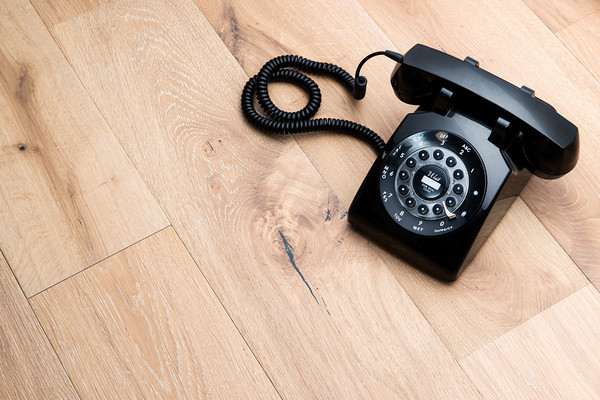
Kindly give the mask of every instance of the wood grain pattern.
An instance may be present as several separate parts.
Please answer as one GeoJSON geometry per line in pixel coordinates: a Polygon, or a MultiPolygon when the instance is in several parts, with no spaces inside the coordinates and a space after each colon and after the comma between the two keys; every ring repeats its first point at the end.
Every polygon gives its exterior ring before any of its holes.
{"type": "Polygon", "coordinates": [[[28,2],[19,0],[0,4],[0,153],[0,244],[26,295],[30,296],[75,273],[167,225],[165,217],[124,152],[34,10],[28,2]]]}
{"type": "Polygon", "coordinates": [[[105,5],[54,27],[55,36],[111,125],[249,345],[282,396],[288,398],[479,398],[446,348],[382,262],[362,238],[349,229],[337,199],[295,143],[284,138],[279,140],[257,134],[245,123],[239,109],[240,90],[247,78],[193,2],[155,4],[148,2],[120,1],[105,5]]]}
{"type": "MultiPolygon", "coordinates": [[[[422,274],[383,250],[386,263],[453,353],[461,357],[486,344],[558,301],[584,286],[587,280],[526,206],[520,201],[509,214],[462,278],[455,285],[447,285],[422,274]],[[548,261],[548,253],[555,257],[548,261]]],[[[391,48],[392,43],[371,20],[357,2],[331,3],[326,7],[331,13],[320,13],[323,4],[290,1],[280,2],[246,1],[242,4],[202,0],[199,5],[216,30],[249,75],[256,73],[265,61],[282,53],[294,51],[306,57],[323,61],[341,61],[342,65],[355,66],[364,55],[380,48],[391,48]],[[344,46],[331,46],[334,39],[344,46]],[[357,25],[366,29],[351,31],[357,25]],[[291,21],[289,15],[297,16],[291,21]]],[[[404,115],[415,107],[404,105],[402,111],[386,79],[391,66],[389,62],[372,60],[365,70],[370,84],[366,99],[355,105],[347,93],[339,92],[338,84],[319,79],[324,101],[322,114],[357,120],[381,132],[391,132],[404,115]],[[377,77],[378,68],[387,71],[384,78],[377,77]]],[[[297,137],[298,142],[340,199],[342,210],[347,207],[372,163],[372,157],[361,157],[362,147],[339,140],[339,136],[318,135],[297,137]]],[[[418,41],[432,42],[433,33],[412,22],[413,18],[398,18],[394,23],[399,32],[395,46],[406,49],[418,41]]],[[[391,9],[391,15],[406,14],[418,19],[439,18],[432,8],[415,6],[409,9],[391,9]]],[[[297,102],[304,100],[295,94],[286,97],[280,92],[285,88],[275,87],[274,96],[284,109],[299,109],[297,102]]],[[[372,12],[376,5],[364,8],[372,12]]]]}
{"type": "Polygon", "coordinates": [[[562,30],[556,34],[566,46],[593,75],[600,81],[600,11],[594,13],[562,30]]]}
{"type": "Polygon", "coordinates": [[[254,398],[259,399],[280,398],[172,228],[167,228],[68,280],[30,299],[35,311],[49,336],[82,398],[254,398]]]}
{"type": "Polygon", "coordinates": [[[35,2],[36,10],[44,21],[50,26],[52,26],[90,10],[100,5],[105,3],[110,0],[79,0],[75,1],[67,0],[43,0],[45,1],[35,2]]]}
{"type": "Polygon", "coordinates": [[[596,350],[600,344],[600,295],[591,284],[482,349],[461,361],[461,364],[476,383],[485,398],[536,399],[597,399],[600,395],[600,381],[597,376],[600,369],[600,355],[596,350]]]}
{"type": "MultiPolygon", "coordinates": [[[[394,7],[385,7],[382,3],[372,0],[360,0],[371,16],[393,41],[405,41],[412,31],[421,32],[430,37],[444,50],[460,57],[471,55],[480,61],[482,67],[517,85],[525,84],[535,89],[538,97],[551,104],[563,115],[580,128],[580,157],[577,167],[564,177],[551,181],[533,178],[521,194],[523,200],[577,265],[596,286],[600,287],[599,274],[600,242],[597,234],[600,230],[600,199],[596,190],[600,185],[600,177],[596,172],[600,166],[596,155],[600,150],[600,137],[596,134],[600,129],[600,85],[579,62],[541,22],[525,4],[518,0],[509,0],[500,12],[492,3],[472,2],[465,0],[450,3],[439,0],[399,3],[394,3],[394,7]],[[407,30],[394,16],[403,13],[411,16],[412,28],[407,30]]],[[[521,229],[522,223],[514,229],[521,229]]]]}
{"type": "Polygon", "coordinates": [[[2,255],[0,253],[0,399],[79,399],[74,389],[35,316],[2,255]]]}
{"type": "Polygon", "coordinates": [[[544,227],[535,217],[521,199],[517,199],[495,231],[457,282],[451,285],[431,279],[413,268],[396,262],[393,255],[387,253],[384,259],[388,265],[395,265],[393,272],[428,320],[457,358],[461,358],[508,332],[570,294],[585,286],[588,282],[565,252],[559,247],[544,227]]]}
{"type": "Polygon", "coordinates": [[[561,0],[523,0],[531,9],[553,32],[557,32],[563,29],[600,9],[600,3],[596,0],[571,0],[567,1],[561,0]]]}

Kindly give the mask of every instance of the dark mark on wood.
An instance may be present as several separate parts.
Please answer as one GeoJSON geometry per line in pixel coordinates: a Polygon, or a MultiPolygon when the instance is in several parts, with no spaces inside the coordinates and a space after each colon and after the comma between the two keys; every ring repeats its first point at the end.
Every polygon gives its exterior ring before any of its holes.
{"type": "Polygon", "coordinates": [[[284,235],[283,235],[281,231],[278,231],[282,240],[286,252],[288,256],[289,260],[291,264],[295,270],[299,275],[309,290],[312,296],[318,304],[320,304],[319,303],[314,294],[312,289],[297,266],[295,262],[294,257],[292,250],[292,249],[284,235]]]}
{"type": "Polygon", "coordinates": [[[328,309],[327,304],[326,305],[325,301],[322,296],[320,296],[325,307],[326,311],[330,317],[331,315],[331,314],[328,309]]]}
{"type": "Polygon", "coordinates": [[[341,215],[340,220],[344,218],[348,215],[348,212],[345,212],[341,215]]]}
{"type": "Polygon", "coordinates": [[[329,200],[328,199],[328,204],[326,214],[325,220],[324,222],[330,221],[331,220],[331,216],[329,200]]]}
{"type": "Polygon", "coordinates": [[[26,150],[26,146],[22,144],[20,144],[19,146],[18,144],[18,148],[20,151],[24,151],[26,150]]]}
{"type": "Polygon", "coordinates": [[[203,151],[204,153],[207,157],[211,157],[215,156],[215,151],[214,147],[211,142],[207,140],[204,144],[203,151]]]}
{"type": "Polygon", "coordinates": [[[21,102],[27,101],[30,97],[33,90],[33,82],[29,74],[28,66],[25,64],[21,64],[19,74],[18,80],[17,87],[15,91],[15,97],[21,102]]]}
{"type": "Polygon", "coordinates": [[[234,11],[233,7],[228,7],[226,13],[225,17],[229,25],[226,25],[224,29],[221,29],[219,36],[228,48],[234,57],[239,63],[240,49],[240,42],[242,39],[240,32],[239,25],[237,18],[234,11]]]}

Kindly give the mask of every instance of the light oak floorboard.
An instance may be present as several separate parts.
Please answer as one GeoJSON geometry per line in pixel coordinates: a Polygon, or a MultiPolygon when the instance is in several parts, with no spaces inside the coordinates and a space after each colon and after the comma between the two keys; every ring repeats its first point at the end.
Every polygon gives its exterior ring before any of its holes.
{"type": "Polygon", "coordinates": [[[160,229],[168,224],[159,207],[31,5],[26,0],[16,0],[0,4],[0,135],[0,244],[23,290],[30,296],[66,278],[160,229]]]}
{"type": "Polygon", "coordinates": [[[591,284],[525,323],[484,348],[462,360],[461,364],[474,381],[485,398],[512,399],[595,399],[600,398],[600,381],[597,376],[600,369],[600,355],[597,350],[600,345],[600,295],[591,284]]]}
{"type": "MultiPolygon", "coordinates": [[[[600,175],[596,173],[600,167],[597,155],[600,151],[600,136],[596,134],[600,129],[600,85],[581,64],[544,25],[534,13],[520,0],[509,0],[499,8],[496,3],[461,1],[451,2],[434,0],[393,3],[388,6],[374,0],[360,0],[366,10],[394,43],[404,43],[415,32],[415,39],[421,36],[433,38],[425,42],[462,58],[469,55],[480,61],[480,66],[518,86],[524,84],[536,90],[536,95],[551,104],[564,116],[578,126],[580,133],[580,156],[578,164],[572,172],[557,180],[532,179],[521,195],[527,205],[576,264],[596,286],[600,286],[599,275],[600,241],[597,236],[600,231],[600,197],[598,191],[600,175]],[[408,17],[397,19],[396,15],[404,15],[408,17]]],[[[524,229],[525,222],[518,224],[514,229],[524,229]]]]}
{"type": "Polygon", "coordinates": [[[523,0],[531,9],[553,32],[557,32],[563,29],[600,9],[600,2],[596,0],[523,0]]]}
{"type": "Polygon", "coordinates": [[[0,253],[0,399],[79,399],[66,374],[29,305],[2,255],[0,253]]]}
{"type": "MultiPolygon", "coordinates": [[[[392,255],[380,249],[387,264],[446,344],[457,356],[461,357],[484,345],[587,284],[587,280],[523,202],[518,201],[458,282],[451,285],[440,282],[421,273],[392,255]]],[[[289,1],[281,2],[246,1],[242,4],[217,1],[197,1],[199,5],[216,30],[249,75],[256,74],[265,61],[280,54],[295,53],[314,60],[331,62],[350,67],[356,66],[362,57],[375,50],[385,48],[409,49],[417,41],[432,42],[434,36],[413,21],[415,12],[422,10],[416,5],[410,9],[393,9],[402,35],[394,45],[372,21],[357,2],[330,2],[326,8],[331,12],[321,13],[322,4],[289,1]]],[[[383,133],[389,134],[406,114],[415,109],[396,100],[388,80],[393,63],[380,57],[367,63],[363,72],[369,79],[368,95],[363,101],[356,103],[334,82],[318,78],[323,94],[323,109],[318,116],[334,116],[357,120],[383,133]]],[[[373,152],[364,156],[365,146],[336,135],[317,134],[296,137],[297,141],[341,200],[340,210],[346,210],[373,160],[373,152]]],[[[272,96],[284,110],[300,109],[306,100],[288,85],[273,86],[272,96]]]]}
{"type": "Polygon", "coordinates": [[[579,21],[556,33],[556,34],[565,45],[592,74],[600,81],[600,10],[579,21]]]}
{"type": "Polygon", "coordinates": [[[293,141],[262,136],[247,126],[239,110],[240,91],[247,78],[193,2],[158,3],[126,1],[110,3],[55,26],[55,36],[138,168],[245,339],[283,398],[479,398],[453,358],[383,263],[363,239],[350,230],[339,212],[339,201],[293,141]]]}
{"type": "Polygon", "coordinates": [[[174,231],[169,227],[48,290],[30,299],[32,305],[82,398],[240,398],[273,399],[279,396],[174,231]]]}
{"type": "Polygon", "coordinates": [[[75,1],[69,0],[45,0],[36,2],[35,3],[36,10],[41,17],[48,26],[53,26],[92,9],[111,0],[79,0],[75,1]]]}

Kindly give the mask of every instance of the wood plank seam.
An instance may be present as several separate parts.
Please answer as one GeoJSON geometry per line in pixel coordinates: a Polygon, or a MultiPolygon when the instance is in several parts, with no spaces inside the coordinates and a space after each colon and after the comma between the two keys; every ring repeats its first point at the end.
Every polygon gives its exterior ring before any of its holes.
{"type": "Polygon", "coordinates": [[[23,288],[17,278],[5,255],[1,247],[0,250],[0,255],[4,260],[14,280],[18,286],[24,298],[27,299],[27,303],[32,315],[33,315],[37,324],[41,329],[47,342],[48,342],[65,375],[68,379],[77,397],[80,399],[82,398],[76,387],[73,382],[71,377],[65,367],[62,360],[59,356],[54,345],[48,336],[46,331],[44,327],[39,320],[37,315],[34,311],[29,301],[23,288]]]}
{"type": "MultiPolygon", "coordinates": [[[[64,363],[60,356],[59,356],[54,343],[50,339],[47,333],[46,329],[41,323],[39,319],[37,314],[34,312],[28,298],[28,304],[34,316],[37,323],[41,328],[51,348],[59,362],[64,372],[72,386],[76,394],[79,399],[83,399],[83,398],[76,385],[75,385],[71,376],[65,367],[64,363]]],[[[464,370],[462,366],[460,367],[464,370]]]]}
{"type": "MultiPolygon", "coordinates": [[[[95,99],[91,95],[88,89],[84,84],[69,58],[68,58],[59,42],[58,43],[53,31],[48,25],[47,20],[41,15],[39,11],[31,1],[32,0],[27,0],[47,31],[62,55],[64,60],[67,62],[70,68],[74,73],[78,80],[80,85],[84,90],[98,112],[106,124],[115,140],[121,147],[129,162],[137,174],[139,178],[144,184],[149,193],[152,193],[147,183],[143,178],[135,164],[128,153],[123,147],[117,136],[102,111],[98,106],[95,99]]],[[[151,236],[171,226],[172,226],[164,210],[153,194],[154,200],[168,223],[169,224],[155,232],[148,235],[147,237],[151,236]]],[[[114,253],[115,254],[126,249],[124,248],[114,253]]],[[[144,237],[136,242],[139,242],[145,239],[144,237]]],[[[131,247],[134,243],[133,243],[126,247],[131,247]]],[[[111,256],[109,254],[105,259],[111,256]]],[[[103,260],[99,260],[97,263],[103,260]]]]}
{"type": "MultiPolygon", "coordinates": [[[[531,6],[531,5],[524,1],[522,2],[534,13],[547,28],[551,31],[553,31],[552,30],[546,21],[543,20],[539,15],[531,6]]],[[[558,10],[555,8],[552,9],[558,13],[558,10]]]]}
{"type": "MultiPolygon", "coordinates": [[[[575,24],[591,15],[598,10],[589,10],[585,13],[580,15],[575,19],[570,19],[568,24],[559,29],[555,31],[544,18],[541,17],[540,11],[536,11],[529,2],[523,0],[523,2],[538,18],[552,33],[556,35],[559,32],[565,29],[574,24],[575,24]]],[[[554,13],[563,17],[566,19],[567,17],[558,8],[551,4],[546,5],[551,8],[554,13]]]]}
{"type": "Polygon", "coordinates": [[[462,358],[460,363],[488,398],[577,398],[598,398],[597,368],[599,360],[596,352],[590,350],[590,358],[583,354],[586,348],[597,347],[600,323],[597,314],[600,296],[600,292],[593,284],[589,284],[549,308],[518,329],[503,335],[476,352],[462,358]],[[543,372],[548,363],[548,358],[553,358],[562,364],[556,366],[558,370],[543,372]],[[577,377],[569,377],[568,372],[577,374],[577,377]],[[582,324],[586,329],[579,333],[582,324]],[[488,371],[485,364],[493,370],[488,371]],[[582,334],[578,339],[577,333],[582,334]]]}
{"type": "MultiPolygon", "coordinates": [[[[130,244],[124,248],[116,251],[97,261],[89,265],[77,272],[57,282],[50,286],[45,288],[38,292],[32,294],[28,297],[25,293],[21,283],[16,277],[14,270],[11,264],[1,248],[0,251],[10,268],[12,273],[15,277],[20,288],[23,292],[26,298],[31,298],[44,291],[66,280],[114,255],[159,232],[171,226],[166,215],[154,197],[156,203],[167,220],[169,224],[162,228],[133,243],[130,244]]],[[[45,20],[41,16],[36,8],[31,2],[30,0],[27,0],[49,34],[57,48],[59,49],[64,60],[68,63],[69,67],[77,77],[79,83],[84,90],[96,109],[102,117],[108,127],[116,142],[122,147],[112,129],[93,98],[90,94],[68,58],[64,53],[62,48],[56,40],[52,31],[48,26],[45,20]]],[[[144,184],[150,193],[149,188],[129,156],[123,148],[123,151],[137,175],[144,184]]]]}
{"type": "MultiPolygon", "coordinates": [[[[122,318],[127,319],[127,314],[129,307],[124,307],[123,303],[118,301],[108,302],[117,308],[106,314],[102,314],[102,304],[106,297],[111,298],[110,285],[106,286],[106,281],[96,281],[90,286],[90,277],[103,275],[116,285],[116,292],[121,295],[125,292],[132,293],[126,289],[130,272],[126,272],[124,277],[120,276],[119,267],[123,267],[123,260],[127,260],[125,271],[135,270],[138,274],[135,279],[137,295],[133,296],[134,301],[131,305],[131,310],[136,309],[129,317],[133,316],[136,321],[144,323],[138,319],[143,314],[149,313],[145,317],[157,322],[163,321],[168,323],[160,325],[162,329],[173,334],[174,332],[181,333],[180,329],[181,325],[167,317],[158,310],[152,309],[154,302],[143,301],[137,302],[138,296],[151,295],[166,289],[161,285],[165,283],[164,277],[158,271],[163,270],[165,273],[178,270],[181,275],[178,275],[175,279],[180,278],[185,275],[185,280],[196,284],[200,281],[200,286],[194,286],[198,291],[183,291],[189,296],[193,296],[195,300],[187,299],[184,304],[194,303],[196,301],[207,306],[203,312],[208,313],[192,320],[209,324],[210,319],[209,315],[214,315],[216,319],[220,321],[219,332],[222,333],[228,329],[220,330],[230,326],[233,322],[228,314],[226,318],[218,309],[221,305],[220,301],[216,304],[212,304],[211,298],[214,294],[212,288],[205,290],[208,286],[203,274],[176,232],[172,227],[170,226],[121,251],[104,260],[101,265],[95,265],[93,270],[90,268],[68,281],[66,280],[33,298],[30,299],[33,308],[40,314],[39,318],[41,318],[47,326],[53,340],[56,341],[56,345],[65,361],[71,370],[73,374],[72,380],[76,381],[79,387],[87,397],[95,395],[99,395],[99,397],[105,397],[106,393],[102,389],[107,389],[102,382],[94,381],[94,375],[88,375],[84,377],[92,380],[81,382],[82,377],[79,370],[75,370],[72,363],[70,345],[80,346],[79,341],[73,341],[65,343],[62,334],[68,335],[75,335],[81,339],[81,333],[78,332],[76,324],[64,326],[51,318],[48,319],[50,315],[55,315],[58,309],[52,308],[50,299],[62,296],[69,292],[69,288],[78,288],[72,294],[76,296],[77,301],[69,303],[78,303],[79,299],[93,310],[89,314],[85,311],[91,311],[85,307],[82,309],[77,306],[71,309],[67,315],[74,315],[74,319],[92,315],[93,318],[100,318],[102,321],[99,326],[95,325],[96,330],[95,333],[100,333],[101,338],[95,337],[101,347],[105,336],[110,346],[119,349],[118,342],[123,338],[110,328],[114,328],[111,323],[103,318],[109,315],[120,315],[115,319],[122,322],[122,318]],[[96,297],[92,295],[86,289],[86,285],[89,288],[99,288],[100,292],[95,292],[101,296],[96,297]],[[196,271],[192,274],[182,274],[182,271],[191,271],[188,267],[196,271]],[[146,304],[151,310],[143,310],[146,304]],[[144,283],[144,277],[149,281],[144,283]],[[160,275],[152,275],[157,272],[160,275]],[[141,288],[136,285],[141,284],[141,288]],[[113,339],[108,339],[111,335],[113,339]],[[142,286],[148,284],[151,286],[142,286]],[[155,284],[159,286],[152,286],[155,284]]],[[[185,379],[187,375],[177,368],[177,362],[170,358],[171,354],[177,360],[179,359],[177,355],[168,352],[162,355],[167,357],[165,358],[158,357],[165,362],[173,363],[175,370],[171,370],[158,377],[165,379],[172,374],[175,379],[175,386],[184,382],[192,383],[188,389],[199,383],[194,380],[190,381],[185,379]]],[[[162,299],[169,305],[173,304],[174,308],[167,307],[168,311],[162,310],[167,314],[174,312],[173,318],[180,314],[178,313],[192,310],[198,312],[198,308],[191,306],[187,310],[178,309],[173,298],[168,300],[169,295],[178,297],[182,294],[168,290],[164,294],[167,300],[162,299]]],[[[141,338],[133,333],[136,330],[130,319],[125,326],[126,333],[129,325],[131,329],[131,335],[127,334],[125,340],[126,343],[133,343],[142,347],[146,342],[147,336],[141,338]]],[[[122,360],[119,358],[115,369],[123,369],[127,375],[127,379],[134,377],[133,385],[139,390],[139,382],[135,378],[136,374],[133,370],[132,365],[128,365],[126,360],[122,360]]],[[[87,350],[79,354],[85,358],[89,352],[89,357],[100,356],[94,348],[94,344],[90,344],[91,347],[87,347],[87,350]]],[[[216,338],[209,326],[205,332],[202,328],[193,330],[193,332],[201,331],[212,338],[216,338]]],[[[226,361],[231,361],[234,365],[241,360],[233,358],[222,360],[220,365],[226,365],[226,361]]],[[[243,354],[246,360],[254,358],[258,365],[260,365],[255,355],[246,355],[245,351],[238,354],[243,354]]],[[[194,370],[199,374],[197,378],[204,377],[204,368],[201,366],[194,370]]],[[[156,348],[152,347],[153,350],[142,356],[151,359],[156,348]]],[[[185,343],[183,352],[190,351],[190,347],[195,347],[189,343],[185,343]]],[[[260,376],[264,375],[268,378],[262,366],[261,366],[253,372],[260,371],[260,376]]],[[[208,391],[202,391],[202,394],[209,395],[215,395],[215,393],[208,391]]],[[[158,342],[163,343],[174,344],[164,338],[158,342]]],[[[266,385],[272,389],[276,389],[271,381],[266,385]]],[[[232,347],[223,346],[226,352],[232,350],[232,347]]],[[[208,355],[205,361],[210,362],[214,358],[208,355]]],[[[190,333],[189,329],[184,335],[183,339],[190,339],[186,335],[190,333]]],[[[241,337],[245,346],[244,350],[248,349],[245,339],[241,337]]],[[[240,391],[244,391],[245,386],[238,386],[240,391]]],[[[184,320],[191,321],[189,314],[184,320]]],[[[274,390],[275,394],[281,399],[281,395],[274,390]]],[[[202,360],[202,357],[195,357],[194,360],[202,360]]],[[[155,388],[150,391],[156,396],[155,388]]],[[[203,343],[202,339],[201,341],[196,341],[196,344],[203,343]]],[[[240,336],[237,326],[235,331],[240,336]]],[[[213,343],[211,348],[215,347],[216,343],[213,343]]],[[[205,382],[201,378],[198,382],[205,382]]],[[[225,356],[229,353],[225,353],[220,356],[225,356]]],[[[156,381],[161,383],[161,378],[156,381]]],[[[176,275],[170,275],[171,279],[176,275]]],[[[179,353],[173,349],[173,353],[179,353]]],[[[254,394],[250,390],[248,394],[254,394]]],[[[61,300],[57,305],[60,307],[61,300]]],[[[155,383],[153,380],[148,383],[155,383]]],[[[92,328],[93,322],[89,328],[92,328]]],[[[126,355],[132,353],[123,353],[126,355]]],[[[240,338],[234,334],[236,338],[240,338]]],[[[242,370],[242,372],[250,370],[242,370]]],[[[104,365],[105,368],[109,365],[104,365]]]]}
{"type": "Polygon", "coordinates": [[[0,246],[0,257],[2,257],[8,266],[11,273],[18,285],[25,298],[27,298],[27,297],[23,288],[21,284],[17,278],[13,269],[1,245],[0,246]]]}
{"type": "MultiPolygon", "coordinates": [[[[417,302],[413,301],[416,307],[427,322],[435,334],[440,340],[444,346],[448,351],[452,359],[460,368],[465,374],[473,385],[473,387],[477,392],[480,395],[481,399],[485,399],[483,395],[479,388],[471,378],[465,368],[460,362],[460,360],[447,341],[444,335],[441,335],[436,325],[431,323],[427,315],[421,308],[417,302]]],[[[398,279],[396,274],[393,274],[400,286],[407,292],[408,296],[412,299],[410,292],[405,289],[401,281],[398,279]]],[[[384,263],[389,270],[390,266],[383,260],[384,263]]],[[[373,244],[369,243],[372,248],[373,244]]],[[[469,355],[465,355],[466,358],[469,355]]]]}
{"type": "MultiPolygon", "coordinates": [[[[558,35],[562,32],[566,31],[573,25],[580,22],[581,20],[580,20],[554,33],[561,43],[574,57],[583,68],[584,69],[589,72],[593,79],[600,83],[600,76],[598,76],[588,69],[580,58],[564,43],[562,38],[558,35]]],[[[596,13],[593,13],[589,15],[592,15],[596,13]]],[[[582,21],[584,19],[586,18],[582,18],[582,21]]]]}
{"type": "MultiPolygon", "coordinates": [[[[552,232],[546,225],[543,220],[540,219],[538,215],[534,213],[526,202],[522,198],[521,194],[519,194],[519,198],[522,200],[525,205],[535,217],[538,222],[544,227],[546,231],[552,238],[555,244],[562,250],[566,257],[570,259],[571,261],[581,272],[584,278],[588,283],[593,284],[590,279],[585,273],[575,260],[558,240],[552,232]]],[[[575,289],[574,292],[568,295],[564,298],[555,302],[555,304],[561,301],[582,289],[575,289]]],[[[538,314],[546,310],[546,309],[539,311],[538,314]]],[[[548,308],[552,306],[551,304],[548,308]]]]}
{"type": "Polygon", "coordinates": [[[3,30],[8,36],[2,49],[3,101],[9,104],[2,116],[8,127],[4,132],[8,146],[3,147],[3,155],[9,155],[5,170],[14,180],[3,180],[2,197],[7,210],[3,215],[3,250],[21,287],[30,296],[107,256],[169,224],[161,210],[109,127],[39,15],[28,0],[3,6],[3,30]],[[10,18],[13,12],[23,18],[10,18]]]}
{"type": "Polygon", "coordinates": [[[139,243],[147,239],[168,228],[173,226],[169,223],[170,224],[150,234],[143,238],[138,240],[119,250],[86,267],[71,275],[57,282],[50,286],[27,297],[28,299],[32,299],[36,296],[72,278],[89,269],[102,262],[139,243]]]}
{"type": "MultiPolygon", "coordinates": [[[[579,58],[579,57],[572,52],[563,42],[560,38],[560,37],[557,36],[560,42],[565,48],[568,52],[572,54],[573,56],[582,67],[590,76],[592,79],[599,83],[600,83],[600,78],[597,77],[590,71],[587,68],[579,58]]],[[[565,28],[566,29],[569,27],[565,28]]]]}

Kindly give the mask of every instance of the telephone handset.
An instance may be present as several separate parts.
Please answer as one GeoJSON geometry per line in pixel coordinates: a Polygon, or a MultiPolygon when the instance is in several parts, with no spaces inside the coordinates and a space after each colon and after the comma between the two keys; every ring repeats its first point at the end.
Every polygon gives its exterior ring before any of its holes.
{"type": "Polygon", "coordinates": [[[360,187],[348,211],[349,223],[415,265],[444,280],[454,281],[493,230],[533,174],[546,179],[558,178],[573,169],[578,159],[579,136],[577,127],[558,114],[555,109],[535,96],[534,91],[524,86],[519,88],[480,68],[478,62],[469,57],[462,60],[423,45],[416,45],[403,56],[389,51],[373,53],[360,63],[354,80],[345,70],[331,64],[318,63],[295,56],[284,56],[271,60],[247,83],[242,96],[242,108],[247,119],[256,126],[270,132],[293,133],[324,129],[346,132],[365,139],[380,153],[360,187]],[[357,99],[364,97],[367,80],[358,73],[363,63],[372,56],[384,54],[398,62],[391,75],[391,84],[398,98],[406,103],[418,105],[418,109],[405,117],[387,143],[369,129],[348,121],[312,118],[319,106],[320,94],[316,85],[310,78],[296,71],[282,68],[291,67],[309,72],[330,74],[348,88],[357,99]],[[295,113],[287,113],[276,108],[270,100],[266,86],[268,81],[296,82],[310,93],[309,105],[295,113]],[[269,120],[254,111],[253,98],[255,91],[259,102],[269,120]]]}

